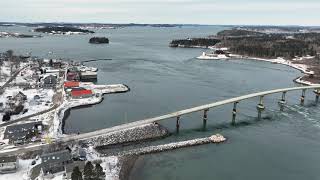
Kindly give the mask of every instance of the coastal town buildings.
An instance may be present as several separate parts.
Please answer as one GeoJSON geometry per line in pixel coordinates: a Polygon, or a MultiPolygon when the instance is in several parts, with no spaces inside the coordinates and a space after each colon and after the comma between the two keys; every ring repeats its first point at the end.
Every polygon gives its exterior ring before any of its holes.
{"type": "Polygon", "coordinates": [[[50,75],[48,76],[43,79],[43,83],[42,87],[47,89],[51,89],[56,87],[57,83],[57,76],[53,75],[50,75]]]}
{"type": "Polygon", "coordinates": [[[69,150],[61,150],[63,151],[59,151],[45,154],[41,155],[42,164],[41,165],[42,170],[44,174],[51,174],[64,171],[67,165],[73,162],[72,159],[71,152],[70,154],[69,150]]]}
{"type": "Polygon", "coordinates": [[[41,140],[37,137],[41,134],[44,127],[44,126],[41,121],[37,121],[39,122],[35,122],[20,124],[15,125],[7,126],[5,131],[4,134],[4,139],[8,139],[10,144],[22,144],[33,141],[33,142],[41,140]]]}
{"type": "Polygon", "coordinates": [[[4,157],[0,157],[0,174],[8,173],[12,173],[17,171],[18,165],[18,161],[16,156],[6,156],[4,157]]]}

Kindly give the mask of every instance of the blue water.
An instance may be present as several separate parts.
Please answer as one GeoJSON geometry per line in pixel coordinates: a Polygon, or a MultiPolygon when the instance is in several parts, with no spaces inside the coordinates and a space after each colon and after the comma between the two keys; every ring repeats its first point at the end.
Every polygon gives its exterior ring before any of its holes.
{"type": "MultiPolygon", "coordinates": [[[[203,49],[176,49],[167,47],[171,39],[193,37],[203,37],[214,34],[226,27],[218,26],[203,27],[164,28],[136,27],[110,30],[100,30],[94,35],[54,36],[45,34],[43,38],[29,39],[16,39],[10,38],[0,39],[0,51],[12,49],[20,53],[33,52],[31,54],[50,58],[59,57],[76,61],[97,58],[112,58],[112,61],[102,61],[94,62],[87,64],[99,68],[98,84],[126,83],[131,89],[129,93],[108,95],[102,103],[89,108],[73,109],[65,123],[65,133],[86,132],[159,115],[190,107],[263,90],[296,86],[291,80],[300,75],[298,71],[285,66],[249,60],[209,61],[199,61],[194,58],[202,53],[203,49]],[[106,36],[111,40],[109,45],[92,45],[87,42],[93,36],[106,36]],[[50,50],[54,54],[47,54],[50,50]]],[[[257,113],[255,108],[259,99],[253,99],[239,103],[238,125],[234,127],[230,126],[232,105],[217,108],[209,111],[208,130],[205,132],[201,131],[202,124],[201,113],[196,113],[182,117],[180,134],[172,136],[161,141],[166,142],[208,136],[214,133],[221,133],[229,139],[226,143],[219,145],[207,145],[157,154],[143,156],[137,163],[131,174],[131,179],[174,179],[189,180],[198,178],[205,179],[218,179],[222,180],[239,179],[255,180],[260,179],[319,179],[317,164],[320,159],[318,152],[320,145],[318,140],[320,129],[319,114],[319,107],[314,106],[314,96],[310,91],[307,95],[306,107],[298,106],[300,92],[293,92],[288,95],[288,106],[282,114],[276,104],[281,95],[266,96],[265,101],[267,109],[263,114],[264,119],[260,121],[256,120],[257,113]]],[[[0,27],[0,31],[15,31],[29,33],[30,28],[22,27],[0,27]]],[[[174,132],[174,121],[167,121],[162,124],[174,132]]]]}

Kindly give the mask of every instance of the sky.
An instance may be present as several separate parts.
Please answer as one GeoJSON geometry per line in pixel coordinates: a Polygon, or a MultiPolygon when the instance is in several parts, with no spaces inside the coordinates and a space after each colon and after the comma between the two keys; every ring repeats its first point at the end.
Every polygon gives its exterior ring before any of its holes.
{"type": "Polygon", "coordinates": [[[100,23],[146,23],[155,24],[159,23],[178,24],[190,24],[237,25],[320,25],[320,0],[224,0],[1,0],[0,7],[0,21],[5,22],[66,22],[89,23],[93,22],[100,23]]]}

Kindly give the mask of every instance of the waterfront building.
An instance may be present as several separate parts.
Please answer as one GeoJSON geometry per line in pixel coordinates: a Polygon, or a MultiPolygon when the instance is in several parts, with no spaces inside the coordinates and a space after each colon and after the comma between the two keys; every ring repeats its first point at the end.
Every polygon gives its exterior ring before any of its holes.
{"type": "Polygon", "coordinates": [[[67,150],[62,150],[64,151],[60,151],[46,154],[41,155],[42,164],[41,165],[43,171],[45,175],[50,173],[51,174],[64,171],[65,170],[67,165],[73,162],[72,159],[72,157],[69,151],[67,150]]]}
{"type": "Polygon", "coordinates": [[[71,93],[72,98],[78,98],[76,99],[84,98],[88,98],[93,96],[93,92],[91,90],[81,89],[73,89],[72,88],[71,93]]]}

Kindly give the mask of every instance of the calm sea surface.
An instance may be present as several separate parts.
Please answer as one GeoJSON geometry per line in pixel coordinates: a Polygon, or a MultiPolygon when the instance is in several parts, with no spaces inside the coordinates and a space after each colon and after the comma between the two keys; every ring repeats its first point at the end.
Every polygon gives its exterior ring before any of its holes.
{"type": "MultiPolygon", "coordinates": [[[[91,107],[72,110],[65,124],[65,133],[86,132],[155,116],[186,108],[263,90],[296,86],[291,80],[300,75],[299,72],[285,66],[248,60],[210,61],[199,61],[194,58],[202,53],[203,49],[174,49],[168,47],[169,42],[174,38],[202,37],[216,33],[226,27],[212,26],[208,27],[159,28],[128,28],[109,30],[100,30],[94,35],[54,36],[45,34],[43,38],[24,39],[4,38],[0,40],[0,51],[12,49],[19,53],[32,52],[32,55],[50,58],[55,58],[59,57],[76,61],[99,58],[112,58],[112,61],[102,61],[94,62],[87,64],[99,68],[98,84],[125,83],[131,88],[130,93],[107,95],[101,104],[91,107]],[[109,37],[111,43],[107,45],[92,45],[87,42],[93,36],[104,36],[109,37]]],[[[281,95],[268,96],[265,100],[267,108],[263,115],[264,119],[260,121],[256,120],[256,106],[258,99],[249,100],[240,103],[237,119],[239,124],[235,127],[230,126],[232,104],[209,111],[208,129],[204,133],[201,129],[202,125],[201,112],[182,117],[180,134],[162,140],[162,143],[207,136],[216,133],[221,133],[229,139],[226,143],[219,145],[207,145],[150,155],[143,156],[131,173],[131,179],[148,180],[166,179],[183,180],[204,179],[237,180],[304,179],[312,180],[320,179],[319,169],[320,131],[320,108],[314,105],[314,96],[311,92],[307,94],[306,107],[298,106],[300,92],[293,92],[288,94],[288,106],[284,112],[280,112],[277,103],[281,95]]],[[[0,27],[0,31],[31,33],[30,28],[22,27],[0,27]]],[[[174,132],[174,121],[162,123],[174,132]]]]}

